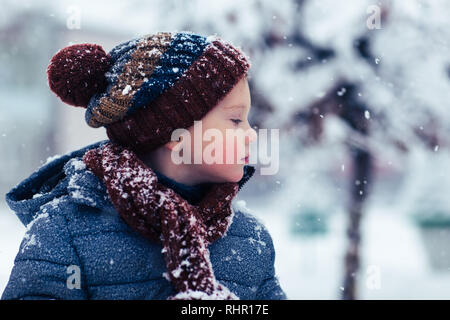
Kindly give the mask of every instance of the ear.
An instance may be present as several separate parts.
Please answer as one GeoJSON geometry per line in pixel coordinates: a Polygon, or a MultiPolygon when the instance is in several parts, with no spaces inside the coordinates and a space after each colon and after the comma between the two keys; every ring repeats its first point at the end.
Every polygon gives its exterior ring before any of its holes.
{"type": "Polygon", "coordinates": [[[181,142],[183,138],[181,135],[178,140],[179,141],[171,141],[167,142],[164,146],[171,151],[173,151],[176,146],[180,143],[181,143],[181,142]]]}

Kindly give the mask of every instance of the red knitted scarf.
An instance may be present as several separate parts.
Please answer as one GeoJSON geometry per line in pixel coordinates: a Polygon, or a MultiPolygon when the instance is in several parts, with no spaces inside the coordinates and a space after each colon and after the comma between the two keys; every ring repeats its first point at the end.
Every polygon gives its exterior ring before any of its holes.
{"type": "Polygon", "coordinates": [[[238,183],[222,183],[212,184],[211,188],[197,205],[192,205],[171,189],[159,182],[154,171],[143,163],[132,151],[110,142],[100,147],[87,151],[83,157],[84,162],[89,170],[105,183],[108,194],[113,204],[125,222],[145,237],[161,244],[167,268],[167,275],[178,293],[168,300],[185,299],[219,299],[224,300],[239,299],[236,295],[216,280],[209,257],[208,245],[223,236],[226,232],[232,221],[234,214],[230,203],[237,193],[239,187],[238,183]]]}

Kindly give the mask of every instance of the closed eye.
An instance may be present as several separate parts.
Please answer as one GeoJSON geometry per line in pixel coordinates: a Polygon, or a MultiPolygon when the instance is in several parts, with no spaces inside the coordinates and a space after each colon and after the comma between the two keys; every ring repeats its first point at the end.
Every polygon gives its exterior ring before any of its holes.
{"type": "Polygon", "coordinates": [[[232,121],[236,124],[238,124],[243,121],[239,119],[229,119],[232,121]]]}

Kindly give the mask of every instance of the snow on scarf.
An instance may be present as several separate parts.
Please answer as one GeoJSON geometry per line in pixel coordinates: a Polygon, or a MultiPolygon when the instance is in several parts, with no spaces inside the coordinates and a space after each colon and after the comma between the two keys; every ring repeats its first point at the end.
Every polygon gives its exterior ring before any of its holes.
{"type": "Polygon", "coordinates": [[[197,205],[192,205],[171,189],[159,182],[154,171],[143,163],[132,151],[111,142],[98,148],[90,150],[83,155],[83,160],[89,170],[104,182],[113,204],[125,222],[145,237],[161,244],[168,272],[164,275],[172,282],[178,294],[168,298],[169,300],[208,299],[233,300],[239,298],[216,280],[209,257],[208,245],[223,236],[226,232],[232,221],[234,213],[231,208],[231,202],[238,190],[238,183],[222,183],[212,184],[211,188],[197,205]]]}

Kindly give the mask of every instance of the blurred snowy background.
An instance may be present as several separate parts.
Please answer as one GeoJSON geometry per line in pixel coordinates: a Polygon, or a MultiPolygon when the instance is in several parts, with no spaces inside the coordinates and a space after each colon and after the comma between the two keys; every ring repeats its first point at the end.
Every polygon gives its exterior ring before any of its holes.
{"type": "Polygon", "coordinates": [[[251,79],[252,107],[249,121],[257,128],[280,128],[280,169],[276,175],[266,176],[255,175],[237,198],[264,223],[272,234],[276,251],[276,271],[289,299],[450,299],[450,160],[449,153],[450,135],[450,5],[448,1],[288,0],[218,0],[85,1],[22,1],[2,0],[0,14],[0,291],[4,289],[25,229],[5,204],[4,197],[9,190],[56,154],[61,155],[107,137],[103,129],[91,129],[84,123],[84,110],[63,105],[48,89],[45,70],[50,59],[60,48],[71,44],[89,42],[100,44],[108,51],[114,46],[133,37],[160,31],[188,30],[206,35],[214,33],[242,48],[252,61],[251,79]]]}

